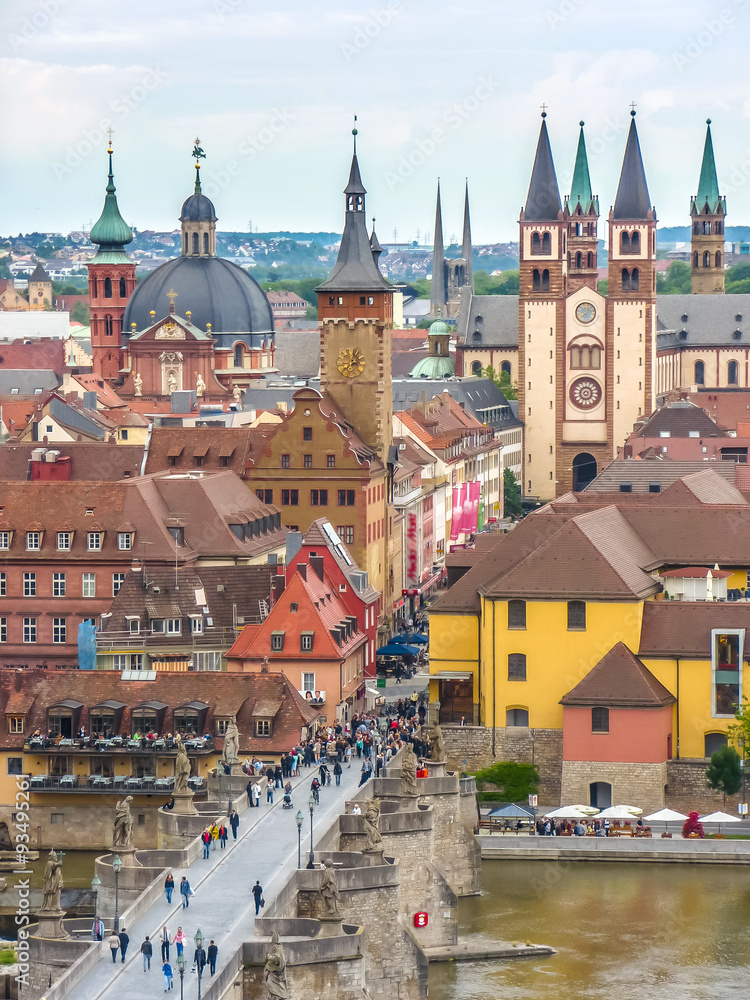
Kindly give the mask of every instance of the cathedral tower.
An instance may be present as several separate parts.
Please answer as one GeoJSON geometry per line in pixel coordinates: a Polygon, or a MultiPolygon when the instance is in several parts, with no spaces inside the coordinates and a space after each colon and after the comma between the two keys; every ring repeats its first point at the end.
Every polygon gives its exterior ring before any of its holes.
{"type": "Polygon", "coordinates": [[[100,248],[88,265],[91,337],[94,373],[101,378],[111,380],[118,379],[121,366],[122,323],[127,303],[135,287],[135,266],[123,249],[133,238],[131,230],[122,217],[118,207],[113,178],[111,143],[108,149],[109,169],[104,206],[100,217],[91,230],[90,240],[100,248]]]}
{"type": "Polygon", "coordinates": [[[656,213],[650,202],[635,120],[635,111],[631,111],[632,118],[615,203],[609,214],[609,278],[607,308],[608,367],[607,376],[612,395],[608,415],[610,438],[614,448],[624,443],[638,417],[652,413],[654,405],[656,346],[656,213]]]}
{"type": "Polygon", "coordinates": [[[568,226],[568,249],[567,253],[568,275],[568,287],[570,291],[583,287],[597,290],[597,266],[599,202],[592,194],[583,127],[585,122],[581,121],[578,145],[570,194],[565,200],[565,215],[568,226]]]}
{"type": "Polygon", "coordinates": [[[388,464],[392,435],[391,332],[393,317],[393,295],[391,287],[377,267],[380,246],[374,234],[372,241],[367,232],[365,210],[365,189],[362,182],[357,158],[355,129],[354,151],[348,184],[345,189],[345,223],[337,262],[329,278],[317,288],[321,362],[321,389],[334,400],[342,417],[353,426],[366,445],[374,451],[384,466],[388,464]]]}
{"type": "Polygon", "coordinates": [[[719,192],[710,125],[712,121],[708,118],[705,143],[697,196],[691,199],[690,211],[692,228],[691,245],[691,289],[693,294],[723,294],[725,290],[724,257],[724,239],[726,208],[726,200],[719,192]]]}

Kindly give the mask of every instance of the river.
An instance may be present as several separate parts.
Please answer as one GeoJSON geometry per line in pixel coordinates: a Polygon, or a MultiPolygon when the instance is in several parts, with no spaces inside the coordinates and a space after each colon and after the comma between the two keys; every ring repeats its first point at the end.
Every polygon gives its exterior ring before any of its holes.
{"type": "Polygon", "coordinates": [[[678,864],[484,861],[482,873],[483,894],[462,900],[459,907],[460,935],[479,934],[488,939],[550,944],[558,953],[547,958],[514,961],[434,964],[430,967],[430,1000],[537,1000],[541,997],[650,997],[667,1000],[734,1000],[750,983],[750,871],[744,867],[678,864]]]}

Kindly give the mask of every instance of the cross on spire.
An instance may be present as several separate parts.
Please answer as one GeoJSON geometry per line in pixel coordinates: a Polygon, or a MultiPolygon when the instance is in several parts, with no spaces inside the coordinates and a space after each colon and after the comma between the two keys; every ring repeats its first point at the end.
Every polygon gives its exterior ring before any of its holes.
{"type": "Polygon", "coordinates": [[[174,307],[174,300],[178,297],[178,293],[177,293],[172,289],[166,294],[170,301],[170,306],[174,307]]]}
{"type": "Polygon", "coordinates": [[[110,153],[112,150],[112,142],[113,130],[111,126],[105,131],[107,131],[109,151],[110,153]]]}
{"type": "Polygon", "coordinates": [[[635,109],[636,109],[637,105],[635,102],[631,102],[630,107],[631,108],[631,112],[630,112],[632,117],[635,117],[636,113],[635,109]]]}
{"type": "Polygon", "coordinates": [[[542,118],[546,118],[546,110],[548,106],[545,102],[540,106],[541,110],[541,116],[542,118]]]}

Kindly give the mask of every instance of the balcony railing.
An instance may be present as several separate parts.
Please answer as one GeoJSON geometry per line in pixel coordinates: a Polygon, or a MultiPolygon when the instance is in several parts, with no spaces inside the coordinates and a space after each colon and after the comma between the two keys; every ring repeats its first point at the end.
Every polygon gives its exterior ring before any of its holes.
{"type": "MultiPolygon", "coordinates": [[[[29,777],[30,790],[36,792],[103,793],[115,794],[130,793],[153,794],[170,794],[174,788],[174,776],[158,778],[154,776],[131,777],[125,776],[108,777],[99,775],[89,777],[70,774],[60,775],[37,774],[29,777]]],[[[188,779],[188,786],[198,794],[205,792],[207,787],[205,778],[195,776],[188,779]]]]}
{"type": "MultiPolygon", "coordinates": [[[[107,739],[95,737],[57,739],[39,736],[26,739],[23,749],[25,753],[58,753],[64,755],[85,753],[136,754],[152,753],[162,755],[176,755],[177,747],[175,739],[171,737],[157,737],[153,739],[142,738],[134,739],[120,736],[107,739]]],[[[188,739],[184,741],[185,750],[193,754],[212,753],[216,750],[213,737],[188,739]]]]}
{"type": "Polygon", "coordinates": [[[145,629],[135,632],[120,630],[106,630],[97,632],[96,637],[97,653],[120,651],[145,651],[175,653],[183,650],[228,649],[235,641],[244,624],[260,624],[263,620],[257,615],[257,621],[248,619],[238,622],[237,627],[210,627],[199,633],[170,633],[145,629]]]}

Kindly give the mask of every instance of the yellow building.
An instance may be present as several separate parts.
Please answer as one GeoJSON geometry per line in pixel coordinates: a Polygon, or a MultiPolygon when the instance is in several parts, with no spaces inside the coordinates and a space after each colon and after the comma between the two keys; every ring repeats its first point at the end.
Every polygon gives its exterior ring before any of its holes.
{"type": "Polygon", "coordinates": [[[28,297],[29,309],[32,311],[49,310],[53,308],[52,280],[39,262],[31,275],[28,284],[28,297]]]}
{"type": "Polygon", "coordinates": [[[455,757],[530,760],[540,764],[544,803],[589,791],[573,780],[585,762],[593,801],[597,781],[608,785],[617,801],[629,801],[639,790],[655,808],[689,793],[697,803],[704,794],[706,758],[724,742],[737,705],[750,690],[744,670],[746,629],[750,628],[750,602],[742,600],[750,559],[750,507],[739,492],[710,470],[680,479],[662,494],[570,494],[527,517],[511,534],[490,540],[448,571],[455,582],[431,609],[431,702],[439,702],[441,723],[480,727],[471,746],[461,728],[455,731],[455,757]],[[579,719],[563,700],[588,678],[597,678],[596,697],[591,703],[571,702],[591,710],[590,726],[600,725],[605,711],[615,721],[628,709],[630,728],[597,743],[582,739],[579,719]],[[618,679],[617,666],[605,661],[620,643],[625,650],[621,657],[656,695],[633,702],[618,679]],[[662,733],[665,705],[673,700],[670,725],[662,733]]]}

